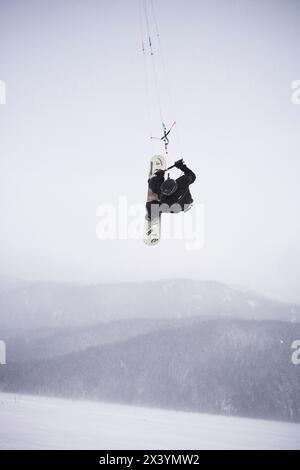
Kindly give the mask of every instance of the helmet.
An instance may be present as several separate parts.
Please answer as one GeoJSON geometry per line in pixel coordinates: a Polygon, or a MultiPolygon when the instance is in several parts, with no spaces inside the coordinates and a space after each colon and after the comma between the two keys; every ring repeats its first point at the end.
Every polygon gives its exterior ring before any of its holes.
{"type": "Polygon", "coordinates": [[[169,196],[175,193],[178,187],[176,180],[170,178],[168,174],[168,179],[163,182],[160,189],[161,189],[161,193],[166,196],[169,196]]]}

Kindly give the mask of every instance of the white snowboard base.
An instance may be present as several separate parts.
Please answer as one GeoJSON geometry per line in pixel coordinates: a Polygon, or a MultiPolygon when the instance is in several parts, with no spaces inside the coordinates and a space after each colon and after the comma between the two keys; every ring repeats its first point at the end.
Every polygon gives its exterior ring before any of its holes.
{"type": "MultiPolygon", "coordinates": [[[[160,221],[161,223],[161,216],[151,221],[146,218],[145,222],[144,233],[144,243],[152,246],[158,244],[160,240],[161,230],[160,221]]],[[[160,169],[165,170],[167,166],[166,158],[161,155],[155,155],[151,158],[150,162],[149,179],[154,176],[156,171],[160,169]]],[[[147,203],[154,200],[158,200],[158,196],[153,193],[149,187],[148,190],[147,203]]]]}

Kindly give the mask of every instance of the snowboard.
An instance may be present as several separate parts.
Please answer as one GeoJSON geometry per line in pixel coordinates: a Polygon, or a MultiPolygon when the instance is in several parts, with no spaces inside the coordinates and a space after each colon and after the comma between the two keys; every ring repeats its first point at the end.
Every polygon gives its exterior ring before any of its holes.
{"type": "MultiPolygon", "coordinates": [[[[145,222],[144,233],[144,242],[148,245],[154,245],[158,244],[160,240],[161,230],[161,216],[160,216],[150,221],[146,218],[145,222]]],[[[154,176],[156,171],[160,169],[164,171],[167,167],[166,157],[159,155],[154,155],[150,160],[150,168],[148,178],[149,179],[154,176]]],[[[159,200],[159,195],[153,193],[150,188],[148,188],[147,201],[148,202],[156,200],[159,200]]],[[[146,215],[147,218],[147,212],[146,215]]]]}

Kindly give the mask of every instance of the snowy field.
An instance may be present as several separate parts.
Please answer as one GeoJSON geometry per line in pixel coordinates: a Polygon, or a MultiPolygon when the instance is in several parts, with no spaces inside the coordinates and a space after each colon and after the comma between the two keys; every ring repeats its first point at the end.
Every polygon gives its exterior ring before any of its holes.
{"type": "Polygon", "coordinates": [[[0,449],[109,449],[213,449],[300,449],[300,424],[256,420],[144,408],[94,402],[77,401],[20,395],[0,394],[0,449]]]}

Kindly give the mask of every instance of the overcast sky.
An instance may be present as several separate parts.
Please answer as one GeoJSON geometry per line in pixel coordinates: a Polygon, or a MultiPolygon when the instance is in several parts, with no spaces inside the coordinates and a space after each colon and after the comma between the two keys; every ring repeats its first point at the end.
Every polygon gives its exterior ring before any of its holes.
{"type": "MultiPolygon", "coordinates": [[[[173,105],[165,108],[167,124],[177,119],[183,157],[198,176],[192,189],[194,199],[205,206],[205,246],[199,251],[187,251],[184,241],[162,241],[158,247],[148,247],[139,240],[100,241],[96,235],[96,210],[100,203],[117,203],[119,195],[127,196],[129,203],[144,203],[149,159],[153,150],[149,144],[149,110],[153,132],[161,132],[155,97],[146,98],[138,0],[0,0],[0,79],[6,81],[8,102],[0,107],[0,274],[31,280],[47,280],[103,282],[181,277],[218,280],[257,289],[281,298],[300,302],[300,226],[299,211],[300,189],[300,107],[291,103],[291,83],[300,78],[299,46],[300,42],[300,2],[295,0],[162,0],[155,2],[169,83],[162,79],[162,87],[172,87],[173,105]]],[[[170,161],[178,159],[180,150],[175,131],[171,137],[170,161]]]]}

